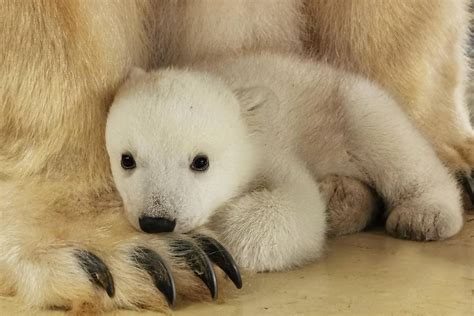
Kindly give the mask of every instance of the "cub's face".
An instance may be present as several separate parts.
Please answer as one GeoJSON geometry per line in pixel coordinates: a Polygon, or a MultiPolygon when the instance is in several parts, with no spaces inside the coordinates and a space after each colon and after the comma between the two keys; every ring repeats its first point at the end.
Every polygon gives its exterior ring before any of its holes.
{"type": "Polygon", "coordinates": [[[255,158],[245,125],[242,121],[239,104],[235,96],[224,84],[204,74],[170,70],[151,73],[134,70],[116,97],[109,114],[106,131],[106,140],[114,181],[123,200],[128,219],[138,229],[148,232],[163,232],[174,231],[184,233],[204,224],[218,207],[239,193],[252,176],[255,158]]]}

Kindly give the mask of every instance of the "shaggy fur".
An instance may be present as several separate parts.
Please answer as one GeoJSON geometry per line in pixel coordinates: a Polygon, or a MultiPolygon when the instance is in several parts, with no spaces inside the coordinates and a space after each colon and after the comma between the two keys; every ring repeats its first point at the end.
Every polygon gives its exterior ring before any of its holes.
{"type": "MultiPolygon", "coordinates": [[[[120,0],[110,1],[2,0],[0,7],[0,126],[0,161],[3,167],[0,173],[0,266],[2,292],[16,291],[18,299],[29,307],[78,306],[85,302],[98,308],[136,307],[163,308],[163,299],[143,272],[131,273],[124,252],[129,246],[148,245],[167,257],[167,238],[142,234],[131,229],[123,216],[120,201],[111,181],[104,141],[106,115],[113,93],[132,65],[146,67],[174,63],[185,63],[207,55],[238,54],[243,51],[267,49],[308,53],[333,62],[340,56],[345,56],[340,66],[359,65],[358,71],[382,83],[409,112],[419,114],[411,116],[427,133],[446,163],[457,168],[466,168],[470,129],[464,122],[462,98],[464,63],[461,53],[461,42],[466,30],[465,1],[424,0],[410,1],[352,1],[351,12],[344,1],[283,1],[270,4],[266,1],[236,1],[228,2],[204,1],[169,2],[120,0]],[[116,280],[118,295],[113,301],[93,286],[71,254],[71,249],[91,250],[108,264],[116,280]],[[390,20],[392,27],[381,30],[390,20]]],[[[180,284],[178,292],[190,295],[201,293],[197,282],[184,272],[174,273],[180,284]]]]}
{"type": "Polygon", "coordinates": [[[335,65],[364,75],[380,84],[390,92],[434,146],[439,156],[450,169],[470,173],[474,165],[474,135],[466,105],[467,61],[465,53],[468,38],[467,31],[469,20],[468,9],[468,1],[443,1],[419,0],[407,2],[403,0],[388,1],[366,0],[347,1],[343,0],[328,1],[318,0],[307,2],[310,22],[306,24],[308,30],[306,46],[315,58],[326,60],[335,65]]]}

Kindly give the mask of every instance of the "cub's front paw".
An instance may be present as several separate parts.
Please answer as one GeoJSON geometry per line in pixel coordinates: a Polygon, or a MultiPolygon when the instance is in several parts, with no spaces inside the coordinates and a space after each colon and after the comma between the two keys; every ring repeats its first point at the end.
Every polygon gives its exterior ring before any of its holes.
{"type": "Polygon", "coordinates": [[[213,227],[220,237],[223,243],[232,253],[241,267],[254,272],[281,271],[290,269],[308,263],[317,258],[322,254],[326,230],[326,220],[324,212],[324,204],[318,200],[319,206],[311,202],[306,203],[291,200],[283,194],[270,192],[265,190],[248,194],[229,204],[216,215],[213,221],[213,227]]]}
{"type": "Polygon", "coordinates": [[[392,210],[387,219],[386,226],[386,230],[392,235],[399,238],[422,241],[439,240],[445,239],[451,237],[460,231],[463,225],[463,221],[462,210],[449,210],[448,208],[434,205],[421,205],[417,203],[411,204],[409,203],[406,205],[399,206],[392,210]]]}

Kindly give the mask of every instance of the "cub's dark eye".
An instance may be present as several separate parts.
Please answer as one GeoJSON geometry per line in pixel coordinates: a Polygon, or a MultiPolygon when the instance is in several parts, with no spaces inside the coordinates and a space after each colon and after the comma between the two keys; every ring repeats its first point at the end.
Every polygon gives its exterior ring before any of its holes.
{"type": "Polygon", "coordinates": [[[193,161],[190,167],[192,170],[201,172],[206,171],[209,167],[209,160],[207,156],[205,155],[197,155],[193,160],[193,161]]]}
{"type": "Polygon", "coordinates": [[[123,169],[133,169],[136,167],[136,163],[132,155],[130,154],[122,154],[121,161],[121,165],[123,169]]]}

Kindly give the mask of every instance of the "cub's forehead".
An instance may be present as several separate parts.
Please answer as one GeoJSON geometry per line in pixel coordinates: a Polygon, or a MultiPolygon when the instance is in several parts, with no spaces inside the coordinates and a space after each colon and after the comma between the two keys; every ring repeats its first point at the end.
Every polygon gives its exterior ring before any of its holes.
{"type": "Polygon", "coordinates": [[[144,74],[125,83],[124,87],[119,91],[109,114],[108,129],[115,135],[119,135],[122,139],[126,138],[133,143],[143,139],[162,144],[169,141],[174,144],[182,142],[194,143],[203,139],[211,140],[234,126],[241,126],[239,105],[232,91],[221,81],[209,75],[202,73],[183,71],[166,70],[144,74]]]}
{"type": "Polygon", "coordinates": [[[119,91],[116,98],[119,102],[121,107],[132,106],[138,111],[143,110],[147,111],[154,110],[159,112],[174,111],[189,107],[203,111],[219,111],[228,110],[236,106],[236,100],[234,95],[230,89],[222,82],[217,78],[206,73],[182,70],[160,70],[154,72],[146,73],[136,78],[130,79],[119,91]]]}
{"type": "Polygon", "coordinates": [[[237,116],[239,111],[239,105],[233,92],[222,82],[217,78],[206,73],[181,70],[161,70],[142,75],[138,78],[129,79],[119,91],[116,96],[111,112],[119,112],[128,117],[138,116],[142,118],[149,117],[162,117],[173,120],[175,119],[188,120],[191,115],[196,121],[207,116],[218,119],[223,116],[237,116]]]}
{"type": "Polygon", "coordinates": [[[123,120],[129,120],[129,123],[145,126],[149,124],[161,123],[162,126],[181,124],[196,125],[235,119],[239,117],[239,105],[233,92],[222,82],[217,78],[205,73],[180,70],[161,70],[143,74],[137,78],[129,79],[118,92],[110,112],[109,120],[116,120],[123,124],[123,120]]]}

